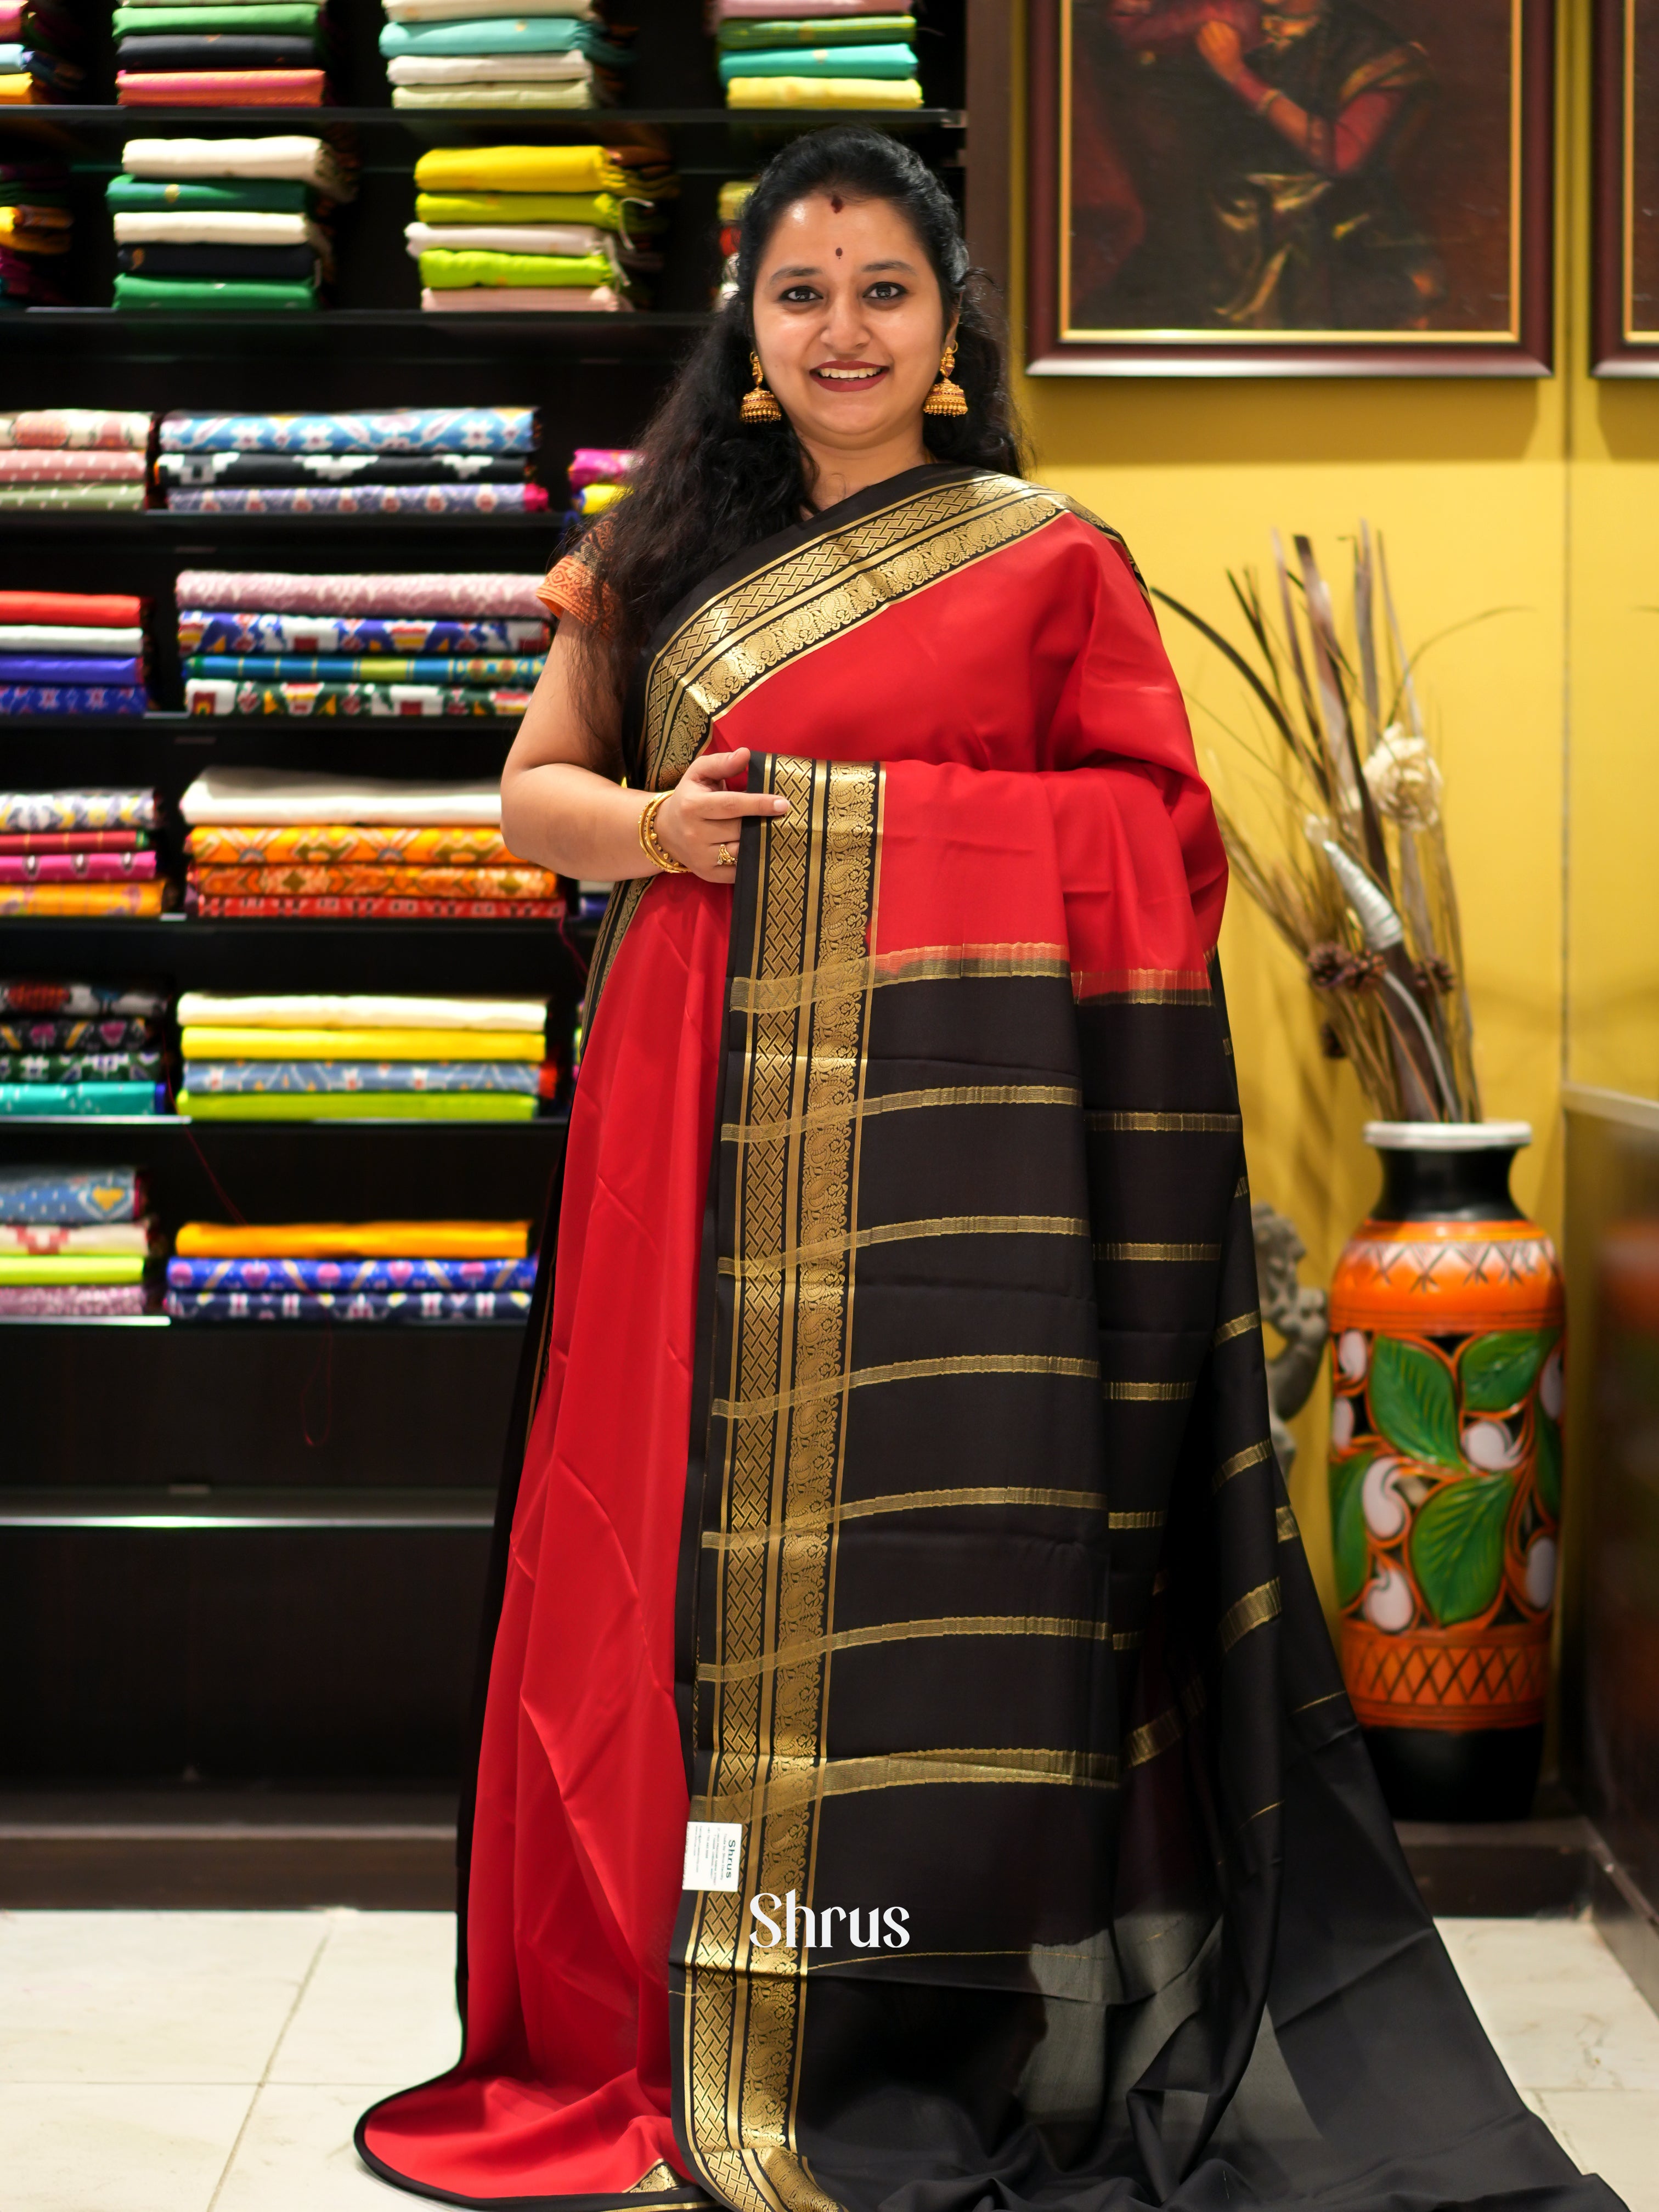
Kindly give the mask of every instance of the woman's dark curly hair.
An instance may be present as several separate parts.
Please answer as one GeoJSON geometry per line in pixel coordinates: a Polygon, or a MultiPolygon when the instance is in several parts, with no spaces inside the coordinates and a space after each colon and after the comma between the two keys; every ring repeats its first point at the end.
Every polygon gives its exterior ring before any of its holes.
{"type": "Polygon", "coordinates": [[[592,698],[623,696],[635,659],[662,617],[701,579],[744,549],[795,523],[811,502],[807,461],[787,418],[769,426],[741,423],[738,407],[751,383],[752,302],[759,263],[780,216],[804,196],[839,192],[848,199],[890,201],[910,222],[939,282],[946,321],[957,313],[956,378],[969,400],[966,416],[926,419],[927,447],[933,459],[1019,475],[1025,458],[1010,393],[1000,322],[986,281],[970,267],[955,206],[944,187],[910,147],[867,125],[841,125],[799,137],[777,154],[763,173],[742,213],[736,292],[681,369],[643,434],[632,491],[584,541],[583,556],[605,589],[606,629],[584,632],[592,698]]]}

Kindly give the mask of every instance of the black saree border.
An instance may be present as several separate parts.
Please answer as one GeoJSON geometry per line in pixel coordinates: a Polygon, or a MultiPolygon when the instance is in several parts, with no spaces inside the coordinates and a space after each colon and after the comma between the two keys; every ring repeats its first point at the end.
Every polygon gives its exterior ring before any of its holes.
{"type": "MultiPolygon", "coordinates": [[[[820,1763],[831,1658],[827,1650],[714,1686],[702,1713],[709,1749],[699,1791],[695,1723],[702,1668],[695,1638],[706,1620],[720,1657],[767,1659],[804,1625],[825,1628],[833,1616],[836,1544],[833,1516],[842,1479],[854,1282],[852,1239],[870,993],[757,1006],[754,985],[863,954],[878,890],[882,772],[878,765],[756,757],[750,787],[788,796],[792,812],[777,823],[744,825],[731,945],[714,1176],[718,1200],[705,1244],[697,1339],[701,1401],[694,1418],[682,1536],[677,1669],[694,1722],[688,1746],[692,1818],[719,1792],[722,1776],[820,1763]],[[817,1243],[838,1231],[842,1255],[743,1279],[713,1265],[716,1257],[817,1243]],[[817,1510],[822,1525],[738,1553],[704,1554],[704,1527],[764,1528],[817,1510]],[[803,1382],[825,1384],[815,1395],[744,1419],[738,1401],[793,1396],[803,1382]],[[725,1132],[729,1121],[776,1128],[769,1142],[745,1145],[725,1132]]],[[[745,1899],[761,1888],[811,1893],[820,1810],[816,1796],[745,1821],[738,1889],[685,1893],[670,1954],[675,2132],[688,2164],[734,2212],[836,2212],[805,2167],[794,2141],[805,1973],[749,1972],[745,1899]]]]}

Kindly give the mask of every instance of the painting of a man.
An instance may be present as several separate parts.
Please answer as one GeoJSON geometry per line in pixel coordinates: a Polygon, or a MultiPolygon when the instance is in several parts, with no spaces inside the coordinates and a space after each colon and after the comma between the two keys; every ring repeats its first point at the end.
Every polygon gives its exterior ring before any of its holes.
{"type": "Polygon", "coordinates": [[[1400,333],[1505,328],[1509,320],[1510,8],[1494,0],[1072,0],[1067,324],[1072,333],[1400,333]]]}

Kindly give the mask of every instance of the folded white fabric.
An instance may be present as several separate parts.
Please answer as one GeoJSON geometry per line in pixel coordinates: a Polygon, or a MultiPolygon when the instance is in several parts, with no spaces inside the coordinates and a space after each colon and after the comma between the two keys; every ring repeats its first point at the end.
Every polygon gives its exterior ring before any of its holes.
{"type": "Polygon", "coordinates": [[[216,210],[116,212],[112,220],[117,243],[201,243],[283,246],[309,245],[325,255],[332,250],[327,234],[303,216],[296,214],[216,210]]]}
{"type": "Polygon", "coordinates": [[[591,104],[591,68],[584,62],[582,77],[564,82],[531,82],[492,81],[485,83],[437,85],[394,84],[391,105],[396,108],[584,108],[591,104]]]}
{"type": "MultiPolygon", "coordinates": [[[[500,18],[507,11],[504,0],[382,0],[385,15],[392,21],[453,21],[500,18]]],[[[590,21],[599,20],[589,0],[515,0],[510,10],[514,17],[547,16],[590,21]]],[[[147,4],[164,4],[164,0],[147,0],[147,4]]]]}
{"type": "Polygon", "coordinates": [[[402,85],[508,82],[590,82],[592,71],[586,58],[580,53],[556,54],[500,53],[477,56],[406,56],[395,58],[387,64],[387,77],[394,86],[402,85]]]}
{"type": "Polygon", "coordinates": [[[297,135],[275,135],[262,137],[210,139],[161,138],[128,141],[122,149],[122,167],[133,177],[166,180],[225,177],[285,179],[308,183],[333,199],[347,200],[355,196],[356,182],[338,163],[330,145],[317,137],[297,135]]]}
{"type": "Polygon", "coordinates": [[[145,635],[141,627],[128,628],[0,623],[0,652],[49,656],[54,655],[126,659],[143,653],[145,635]]]}
{"type": "Polygon", "coordinates": [[[179,998],[176,1017],[181,1026],[483,1030],[538,1035],[545,1027],[548,1010],[545,1000],[368,994],[230,994],[188,991],[179,998]]]}
{"type": "Polygon", "coordinates": [[[421,305],[426,312],[632,312],[632,303],[605,285],[588,291],[574,287],[473,287],[422,289],[421,305]]]}
{"type": "Polygon", "coordinates": [[[413,257],[432,249],[472,250],[568,256],[609,252],[615,243],[611,234],[594,226],[550,224],[439,226],[416,222],[404,227],[409,253],[413,257]]]}
{"type": "Polygon", "coordinates": [[[185,821],[190,825],[276,826],[318,823],[422,826],[500,825],[500,787],[367,778],[352,779],[295,771],[223,768],[206,770],[186,788],[179,804],[185,821]]]}

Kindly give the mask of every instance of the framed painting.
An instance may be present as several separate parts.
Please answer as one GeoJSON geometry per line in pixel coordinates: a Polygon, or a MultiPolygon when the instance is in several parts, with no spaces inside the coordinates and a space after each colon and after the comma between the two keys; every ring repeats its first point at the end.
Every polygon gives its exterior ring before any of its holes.
{"type": "MultiPolygon", "coordinates": [[[[1551,365],[1554,0],[1030,0],[1028,364],[1036,374],[1232,375],[1548,375],[1551,365]]],[[[1635,13],[1659,16],[1659,0],[1629,0],[1635,13]]]]}
{"type": "Polygon", "coordinates": [[[1593,88],[1593,228],[1592,369],[1599,376],[1659,376],[1659,0],[1597,0],[1593,88]]]}

